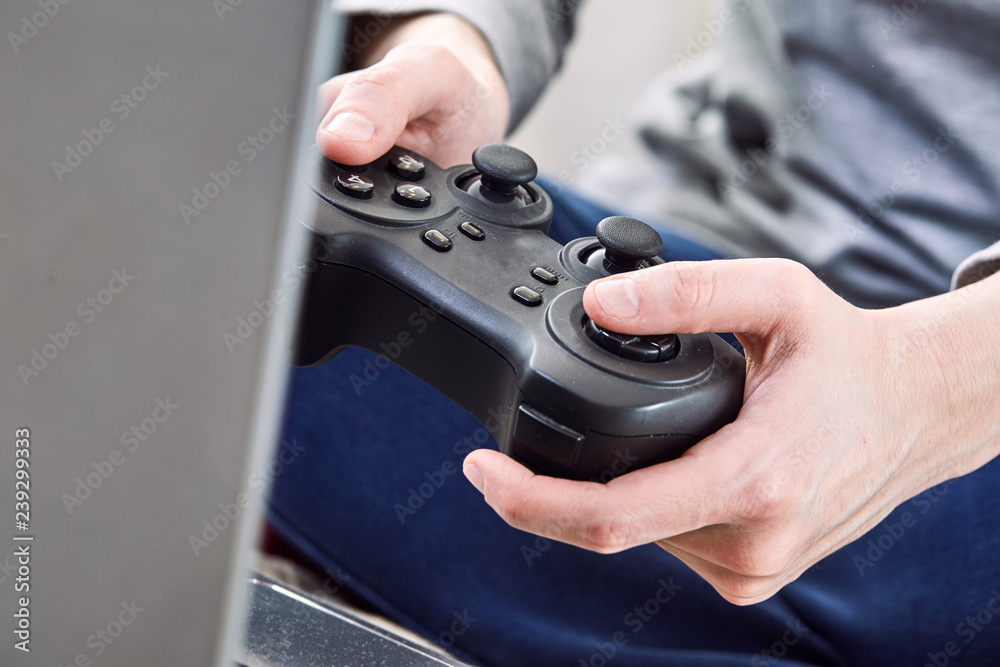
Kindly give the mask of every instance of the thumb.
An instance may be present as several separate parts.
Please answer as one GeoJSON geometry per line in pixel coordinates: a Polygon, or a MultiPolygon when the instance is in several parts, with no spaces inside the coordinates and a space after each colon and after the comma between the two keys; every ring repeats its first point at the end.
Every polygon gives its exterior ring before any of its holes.
{"type": "MultiPolygon", "coordinates": [[[[453,101],[459,87],[455,82],[464,81],[468,74],[455,56],[445,48],[428,45],[404,44],[393,49],[379,62],[365,69],[335,77],[325,84],[319,95],[323,99],[332,100],[332,104],[320,124],[316,134],[316,142],[322,153],[332,160],[345,164],[365,164],[384,154],[395,144],[411,122],[435,111],[453,101]]],[[[432,144],[424,140],[425,145],[406,146],[425,154],[432,148],[432,144]]]]}
{"type": "Polygon", "coordinates": [[[394,65],[384,60],[366,69],[338,76],[326,84],[322,94],[332,98],[332,104],[320,124],[316,134],[316,142],[322,153],[332,160],[345,164],[366,164],[386,152],[393,146],[411,118],[414,104],[419,104],[426,90],[414,89],[405,73],[406,61],[394,65]]]}
{"type": "Polygon", "coordinates": [[[587,313],[598,325],[614,331],[641,335],[659,333],[693,333],[727,331],[751,336],[768,334],[781,322],[805,316],[809,302],[815,298],[822,283],[803,265],[786,259],[738,259],[691,262],[672,262],[595,281],[586,288],[583,301],[587,313]]]}

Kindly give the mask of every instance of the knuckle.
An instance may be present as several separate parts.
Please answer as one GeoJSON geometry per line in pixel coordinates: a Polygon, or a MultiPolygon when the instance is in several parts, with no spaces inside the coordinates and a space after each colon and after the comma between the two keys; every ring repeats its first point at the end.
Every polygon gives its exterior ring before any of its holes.
{"type": "Polygon", "coordinates": [[[421,42],[406,42],[391,49],[376,67],[389,67],[394,68],[396,77],[400,77],[407,72],[412,76],[417,72],[433,73],[434,80],[452,80],[466,68],[454,51],[444,45],[421,42]]]}
{"type": "Polygon", "coordinates": [[[786,310],[796,313],[812,301],[811,296],[815,287],[819,282],[811,270],[802,264],[788,259],[775,259],[772,275],[772,280],[774,284],[774,293],[782,298],[786,310]]]}
{"type": "Polygon", "coordinates": [[[459,63],[459,59],[451,49],[439,44],[428,44],[424,53],[424,57],[434,63],[438,66],[453,67],[459,63]]]}
{"type": "Polygon", "coordinates": [[[619,552],[632,546],[632,530],[628,522],[613,518],[598,518],[587,526],[583,535],[583,547],[601,554],[610,554],[619,552]]]}
{"type": "Polygon", "coordinates": [[[346,83],[344,87],[352,89],[357,92],[366,94],[383,92],[390,93],[397,87],[401,74],[397,67],[390,63],[383,62],[358,72],[346,83]]]}
{"type": "Polygon", "coordinates": [[[703,309],[712,302],[714,291],[714,282],[711,276],[699,262],[675,262],[667,265],[673,267],[672,276],[666,279],[663,291],[672,302],[671,306],[681,318],[689,316],[699,309],[703,309]]]}
{"type": "Polygon", "coordinates": [[[492,499],[491,503],[495,511],[510,525],[516,528],[527,527],[531,518],[530,507],[523,498],[511,495],[502,495],[502,496],[492,499]]]}
{"type": "Polygon", "coordinates": [[[739,513],[740,518],[746,521],[755,523],[776,521],[786,517],[797,507],[798,497],[792,481],[778,474],[766,474],[758,477],[743,491],[739,513]]]}
{"type": "Polygon", "coordinates": [[[760,602],[772,596],[776,590],[772,582],[767,579],[735,575],[735,576],[727,577],[725,581],[711,583],[717,592],[730,603],[739,606],[746,606],[760,602]]]}
{"type": "Polygon", "coordinates": [[[768,580],[778,577],[788,569],[794,560],[794,552],[789,546],[771,539],[763,539],[749,542],[731,551],[724,565],[737,576],[737,580],[746,584],[768,580]]]}
{"type": "Polygon", "coordinates": [[[392,48],[386,55],[386,60],[404,59],[414,61],[426,61],[430,63],[449,63],[458,59],[451,49],[439,44],[424,42],[405,42],[392,48]]]}

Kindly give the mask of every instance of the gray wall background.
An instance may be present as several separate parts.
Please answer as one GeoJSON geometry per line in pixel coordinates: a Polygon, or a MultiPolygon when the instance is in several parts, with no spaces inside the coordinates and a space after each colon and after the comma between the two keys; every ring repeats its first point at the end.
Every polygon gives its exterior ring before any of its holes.
{"type": "MultiPolygon", "coordinates": [[[[263,327],[231,349],[224,340],[270,295],[269,278],[287,267],[275,265],[274,251],[292,128],[287,128],[252,161],[238,149],[248,137],[268,127],[276,109],[298,113],[296,92],[309,12],[306,3],[242,0],[221,16],[209,0],[44,2],[57,9],[17,50],[8,38],[41,10],[38,0],[5,0],[0,5],[0,252],[0,567],[10,562],[14,547],[14,431],[31,429],[32,654],[13,649],[14,578],[0,573],[0,665],[69,665],[81,654],[94,665],[206,665],[225,600],[223,582],[237,535],[231,526],[195,556],[189,541],[245,490],[250,473],[266,474],[265,462],[248,460],[246,446],[255,425],[254,384],[262,376],[263,327]],[[233,160],[241,172],[188,224],[178,209],[233,160]],[[115,126],[61,181],[52,167],[108,118],[115,126]],[[124,119],[111,105],[146,77],[146,66],[169,73],[124,119]],[[179,406],[133,451],[127,451],[122,434],[151,421],[159,399],[179,406]],[[102,468],[117,449],[122,460],[79,505],[67,510],[64,498],[102,468]],[[133,601],[143,612],[108,645],[96,637],[133,601]],[[55,341],[67,343],[25,383],[18,369],[55,341]],[[115,270],[135,276],[98,311],[80,303],[103,298],[115,270]],[[64,340],[60,334],[73,322],[79,334],[64,340]]],[[[625,114],[644,83],[667,64],[702,15],[701,3],[648,0],[593,0],[586,5],[566,69],[512,142],[529,151],[550,174],[572,168],[572,152],[599,135],[608,120],[625,114]]]]}
{"type": "Polygon", "coordinates": [[[251,465],[247,447],[260,414],[254,408],[265,336],[259,327],[231,352],[224,340],[269,292],[294,125],[272,120],[276,111],[299,115],[299,83],[311,17],[309,2],[242,0],[220,16],[209,1],[89,0],[85,2],[6,0],[0,4],[0,440],[0,566],[15,564],[13,535],[33,534],[29,593],[14,591],[15,577],[0,573],[0,665],[209,665],[226,597],[226,577],[239,533],[231,521],[207,547],[195,553],[189,541],[246,487],[251,465]],[[31,530],[15,527],[14,451],[17,428],[31,429],[31,530]],[[241,169],[188,224],[180,212],[231,160],[241,169]],[[30,595],[31,654],[16,650],[13,628],[16,597],[30,595]],[[250,162],[239,146],[268,128],[275,136],[250,162]],[[122,438],[135,426],[145,438],[133,452],[122,438]],[[67,162],[68,145],[81,152],[68,173],[52,165],[67,162]],[[36,354],[35,375],[21,376],[36,354]],[[111,284],[115,271],[132,277],[111,284]],[[167,412],[156,401],[177,405],[167,412]],[[23,32],[24,44],[8,37],[23,32]],[[78,494],[79,505],[64,500],[78,494]]]}

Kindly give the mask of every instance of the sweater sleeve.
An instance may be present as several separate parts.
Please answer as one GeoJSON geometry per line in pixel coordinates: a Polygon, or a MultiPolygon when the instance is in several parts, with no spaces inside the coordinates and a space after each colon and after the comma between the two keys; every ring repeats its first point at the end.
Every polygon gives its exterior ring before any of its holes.
{"type": "Polygon", "coordinates": [[[951,288],[957,289],[980,280],[1000,271],[1000,241],[968,257],[958,266],[953,274],[951,288]]]}
{"type": "MultiPolygon", "coordinates": [[[[334,9],[343,13],[402,14],[430,11],[448,12],[463,18],[481,32],[491,47],[509,91],[511,102],[511,117],[508,132],[513,131],[527,114],[543,90],[552,74],[559,69],[565,48],[572,36],[574,13],[583,0],[333,0],[334,9]]],[[[347,34],[346,38],[349,42],[353,37],[347,34]]]]}

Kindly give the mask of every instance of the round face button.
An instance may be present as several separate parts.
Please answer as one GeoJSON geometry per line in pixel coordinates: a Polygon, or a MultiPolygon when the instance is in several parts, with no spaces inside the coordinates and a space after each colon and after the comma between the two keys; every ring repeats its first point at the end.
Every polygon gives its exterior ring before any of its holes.
{"type": "Polygon", "coordinates": [[[425,164],[420,160],[414,156],[406,153],[394,153],[389,156],[387,167],[390,172],[402,178],[412,181],[417,181],[423,178],[425,171],[425,164]]]}
{"type": "Polygon", "coordinates": [[[374,182],[369,178],[358,173],[345,171],[339,174],[335,181],[336,188],[341,192],[357,199],[370,199],[374,192],[374,182]]]}
{"type": "Polygon", "coordinates": [[[416,183],[408,182],[402,182],[397,184],[392,194],[392,198],[395,202],[404,206],[416,208],[421,208],[429,206],[431,202],[431,191],[425,187],[416,183]]]}

